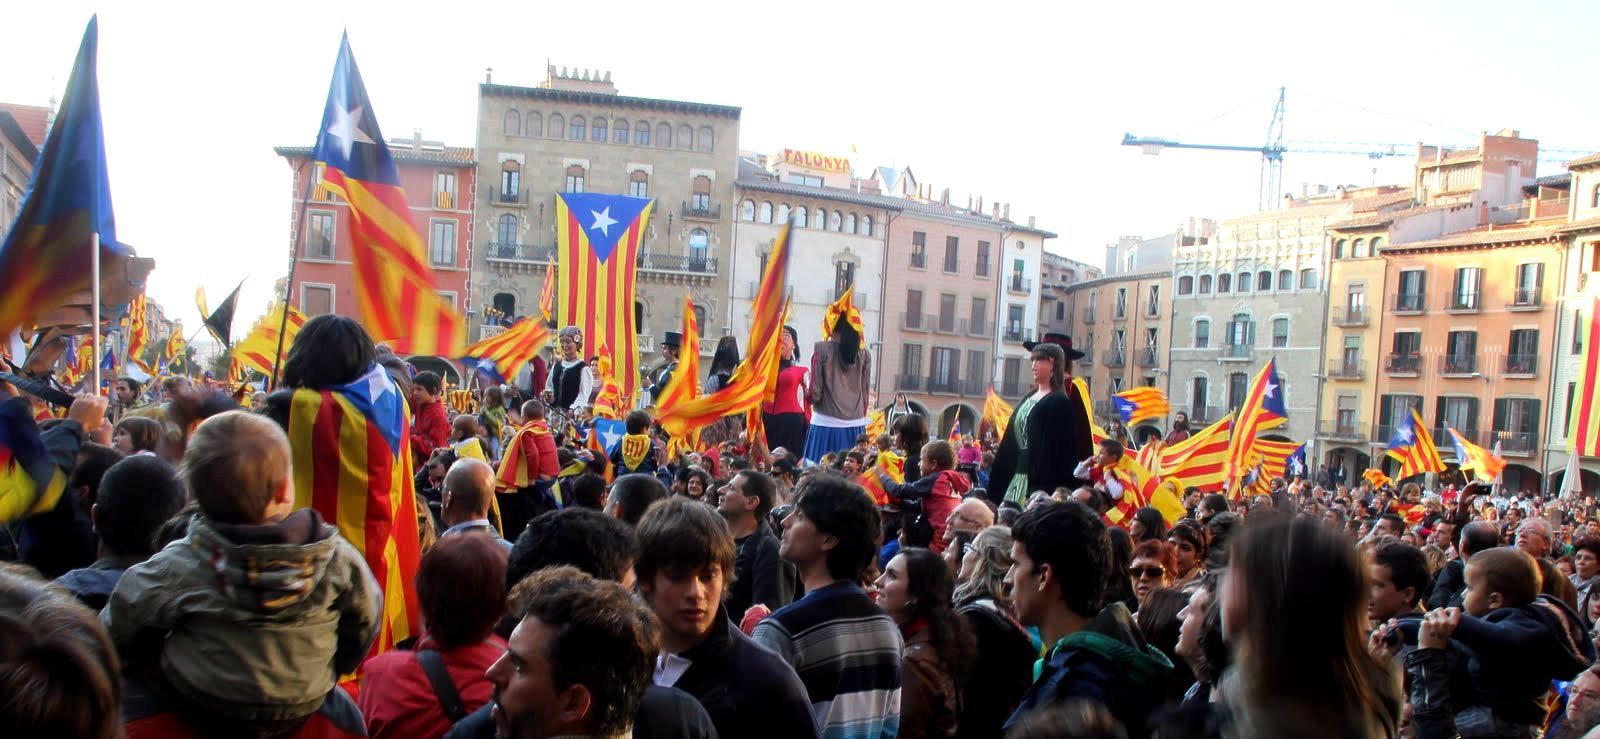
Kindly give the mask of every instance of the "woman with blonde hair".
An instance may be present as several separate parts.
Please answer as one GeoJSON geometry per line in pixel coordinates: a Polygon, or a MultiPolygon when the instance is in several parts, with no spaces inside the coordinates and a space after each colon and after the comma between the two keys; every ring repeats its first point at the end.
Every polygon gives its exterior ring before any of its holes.
{"type": "Polygon", "coordinates": [[[958,737],[992,737],[1001,735],[1005,721],[1015,709],[1032,681],[1032,665],[1039,655],[1040,646],[1011,615],[1011,593],[1003,581],[1011,565],[1012,536],[1009,527],[991,525],[977,534],[963,553],[954,596],[956,610],[967,622],[978,644],[978,655],[972,674],[981,678],[969,682],[964,686],[958,737]]]}

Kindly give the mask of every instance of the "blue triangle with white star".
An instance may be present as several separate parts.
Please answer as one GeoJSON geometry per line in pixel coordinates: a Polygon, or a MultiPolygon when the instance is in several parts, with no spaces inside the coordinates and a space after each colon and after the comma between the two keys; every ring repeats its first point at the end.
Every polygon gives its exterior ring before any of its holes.
{"type": "Polygon", "coordinates": [[[557,193],[567,205],[570,215],[583,230],[598,260],[603,263],[608,259],[622,236],[652,201],[648,198],[591,193],[557,193]]]}

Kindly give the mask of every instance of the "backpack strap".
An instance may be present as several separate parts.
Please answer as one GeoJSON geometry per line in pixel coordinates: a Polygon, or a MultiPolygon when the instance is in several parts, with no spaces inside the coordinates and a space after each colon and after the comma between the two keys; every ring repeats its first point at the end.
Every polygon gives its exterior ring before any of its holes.
{"type": "Polygon", "coordinates": [[[423,649],[415,653],[420,666],[431,685],[443,711],[452,724],[459,722],[468,715],[457,688],[449,674],[440,652],[432,649],[423,649]]]}

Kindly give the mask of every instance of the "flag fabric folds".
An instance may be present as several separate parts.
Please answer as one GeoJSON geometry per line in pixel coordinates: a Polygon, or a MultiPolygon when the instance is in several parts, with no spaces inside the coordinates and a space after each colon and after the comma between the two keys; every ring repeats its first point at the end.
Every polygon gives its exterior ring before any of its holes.
{"type": "Polygon", "coordinates": [[[462,355],[462,359],[498,383],[508,382],[522,366],[533,359],[551,339],[551,332],[544,322],[530,317],[519,319],[508,328],[496,335],[484,338],[466,348],[462,355]]]}
{"type": "Polygon", "coordinates": [[[40,316],[67,303],[74,293],[90,289],[93,266],[93,235],[99,235],[102,274],[123,274],[115,265],[133,255],[118,242],[108,180],[97,78],[97,18],[89,19],[59,111],[45,141],[31,181],[12,226],[0,244],[0,324],[0,337],[30,326],[40,316]]]}
{"type": "Polygon", "coordinates": [[[1591,301],[1586,317],[1580,310],[1581,324],[1575,327],[1576,334],[1583,340],[1582,358],[1578,365],[1578,376],[1574,388],[1575,397],[1569,401],[1572,409],[1568,432],[1572,452],[1584,456],[1600,456],[1600,392],[1596,392],[1600,385],[1600,296],[1591,301]]]}
{"type": "Polygon", "coordinates": [[[1225,481],[1231,483],[1240,480],[1250,469],[1249,460],[1256,446],[1258,433],[1287,423],[1287,414],[1280,388],[1280,382],[1274,357],[1255,376],[1235,417],[1224,475],[1225,481]]]}
{"type": "Polygon", "coordinates": [[[1506,460],[1474,444],[1453,428],[1446,427],[1452,441],[1458,462],[1458,467],[1462,470],[1472,469],[1477,479],[1486,482],[1491,482],[1499,475],[1506,465],[1506,460]]]}
{"type": "Polygon", "coordinates": [[[63,364],[61,376],[62,384],[69,388],[78,385],[93,369],[95,361],[92,337],[85,336],[74,338],[75,346],[70,346],[61,360],[63,364]]]}
{"type": "Polygon", "coordinates": [[[854,330],[863,337],[867,335],[864,326],[860,312],[853,302],[854,283],[826,309],[819,335],[823,337],[831,336],[838,320],[843,317],[854,330]]]}
{"type": "Polygon", "coordinates": [[[1306,453],[1305,444],[1301,443],[1285,460],[1284,476],[1290,478],[1308,476],[1311,472],[1306,460],[1306,453]]]}
{"type": "Polygon", "coordinates": [[[952,426],[947,440],[953,445],[958,445],[961,440],[960,423],[959,414],[956,414],[953,420],[952,426]]]}
{"type": "Polygon", "coordinates": [[[108,371],[114,371],[118,364],[114,347],[107,343],[106,350],[100,362],[100,369],[108,371]]]}
{"type": "Polygon", "coordinates": [[[162,356],[169,363],[182,355],[186,344],[183,325],[180,321],[174,323],[171,333],[168,337],[163,350],[162,356]]]}
{"type": "Polygon", "coordinates": [[[292,306],[287,306],[288,315],[285,321],[284,304],[276,300],[256,323],[249,334],[234,347],[234,356],[244,367],[261,373],[270,378],[277,374],[275,364],[278,352],[280,329],[283,336],[282,343],[285,355],[308,318],[292,306]]]}
{"type": "Polygon", "coordinates": [[[876,504],[881,507],[890,504],[887,489],[879,475],[881,473],[888,477],[890,481],[896,484],[904,484],[904,469],[905,457],[890,451],[879,452],[873,465],[858,476],[857,481],[873,498],[876,504]]]}
{"type": "Polygon", "coordinates": [[[465,347],[464,321],[451,302],[440,295],[425,257],[422,241],[413,224],[411,210],[346,37],[342,38],[319,135],[310,158],[323,166],[323,179],[328,189],[348,202],[351,227],[351,257],[360,320],[375,341],[389,343],[397,354],[459,357],[465,347]]]}
{"type": "Polygon", "coordinates": [[[1086,417],[1089,422],[1092,444],[1097,445],[1109,437],[1106,431],[1099,425],[1091,407],[1089,390],[1086,380],[1081,377],[1073,377],[1071,381],[1076,391],[1077,396],[1084,408],[1086,417]]]}
{"type": "Polygon", "coordinates": [[[590,346],[608,345],[614,352],[614,363],[622,397],[634,397],[639,381],[639,363],[634,309],[636,272],[639,253],[648,225],[654,201],[646,198],[590,193],[557,193],[556,204],[558,278],[555,295],[558,325],[576,325],[590,346]]]}
{"type": "Polygon", "coordinates": [[[218,342],[225,346],[231,345],[231,329],[234,319],[239,292],[242,287],[242,280],[214,311],[209,311],[203,286],[196,289],[196,302],[206,328],[218,342]]]}
{"type": "Polygon", "coordinates": [[[599,389],[591,413],[597,417],[611,419],[621,419],[626,405],[621,395],[620,387],[616,379],[612,354],[608,346],[602,342],[598,354],[599,360],[595,369],[599,389]]]}
{"type": "Polygon", "coordinates": [[[382,619],[372,653],[388,651],[401,641],[420,634],[419,611],[413,581],[420,558],[414,488],[406,407],[398,388],[380,365],[373,365],[366,374],[347,385],[316,390],[296,389],[291,397],[288,430],[291,446],[297,508],[313,507],[361,552],[384,594],[382,619]]]}
{"type": "Polygon", "coordinates": [[[1363,472],[1363,477],[1374,489],[1388,486],[1393,487],[1393,480],[1390,478],[1378,468],[1369,468],[1363,472]]]}
{"type": "MultiPolygon", "coordinates": [[[[700,327],[696,319],[692,295],[686,295],[682,306],[681,319],[681,344],[684,349],[681,353],[679,362],[662,394],[657,400],[657,404],[690,402],[700,396],[700,356],[699,351],[700,327]]],[[[675,458],[674,451],[690,451],[699,446],[701,427],[693,427],[685,434],[673,434],[668,457],[675,458]]]]}
{"type": "Polygon", "coordinates": [[[781,336],[788,312],[787,291],[791,226],[786,225],[781,228],[769,254],[766,268],[752,308],[752,319],[747,346],[750,350],[743,362],[736,367],[727,384],[713,393],[688,400],[675,401],[658,406],[658,420],[668,433],[677,436],[705,426],[727,415],[745,413],[752,422],[748,427],[752,444],[761,436],[759,407],[762,401],[775,397],[781,336]]]}
{"type": "Polygon", "coordinates": [[[1398,476],[1401,480],[1427,472],[1443,472],[1445,467],[1433,440],[1418,411],[1413,407],[1409,414],[1400,420],[1390,440],[1387,455],[1401,463],[1401,468],[1398,476]]]}
{"type": "Polygon", "coordinates": [[[1282,441],[1266,439],[1257,439],[1255,443],[1255,452],[1259,455],[1261,470],[1265,475],[1267,481],[1280,477],[1285,478],[1289,477],[1289,458],[1299,451],[1303,453],[1303,444],[1291,441],[1282,441]]]}
{"type": "Polygon", "coordinates": [[[1014,408],[996,393],[992,386],[987,389],[987,394],[983,410],[983,419],[989,426],[995,430],[996,438],[1003,439],[1008,424],[1014,408]]]}
{"type": "Polygon", "coordinates": [[[1161,448],[1159,468],[1155,470],[1164,478],[1175,481],[1185,489],[1192,487],[1207,492],[1215,492],[1221,488],[1224,478],[1224,469],[1232,436],[1233,416],[1226,416],[1184,440],[1161,448]]]}
{"type": "Polygon", "coordinates": [[[141,292],[130,302],[127,321],[128,329],[125,352],[127,361],[137,365],[147,373],[153,371],[152,367],[142,359],[142,355],[151,343],[150,329],[147,320],[146,294],[141,292]]]}
{"type": "Polygon", "coordinates": [[[886,413],[884,409],[880,408],[875,408],[870,411],[868,415],[868,421],[865,434],[869,439],[875,441],[880,434],[887,433],[886,413]]]}
{"type": "Polygon", "coordinates": [[[24,397],[13,397],[0,404],[0,523],[6,523],[55,509],[66,486],[66,474],[55,463],[45,446],[30,401],[24,397]]]}
{"type": "Polygon", "coordinates": [[[1115,394],[1112,399],[1115,406],[1124,423],[1133,424],[1152,419],[1164,419],[1171,411],[1165,392],[1153,387],[1137,387],[1115,394]]]}
{"type": "Polygon", "coordinates": [[[555,291],[558,279],[553,271],[547,270],[545,278],[542,286],[538,304],[539,311],[543,322],[547,324],[553,320],[555,315],[555,291]]]}

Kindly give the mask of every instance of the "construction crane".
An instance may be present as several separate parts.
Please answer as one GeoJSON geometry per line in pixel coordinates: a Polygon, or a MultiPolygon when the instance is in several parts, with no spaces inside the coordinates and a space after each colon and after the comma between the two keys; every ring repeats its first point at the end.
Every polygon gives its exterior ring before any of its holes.
{"type": "Polygon", "coordinates": [[[1284,141],[1285,89],[1280,87],[1278,98],[1267,133],[1266,143],[1260,146],[1185,143],[1158,137],[1141,137],[1126,133],[1121,145],[1139,147],[1147,155],[1157,155],[1165,148],[1174,148],[1258,153],[1262,159],[1258,197],[1259,210],[1267,210],[1273,207],[1281,193],[1283,157],[1286,152],[1314,154],[1363,155],[1374,160],[1390,157],[1414,155],[1415,150],[1400,144],[1384,144],[1380,148],[1361,151],[1323,149],[1287,148],[1284,141]]]}

